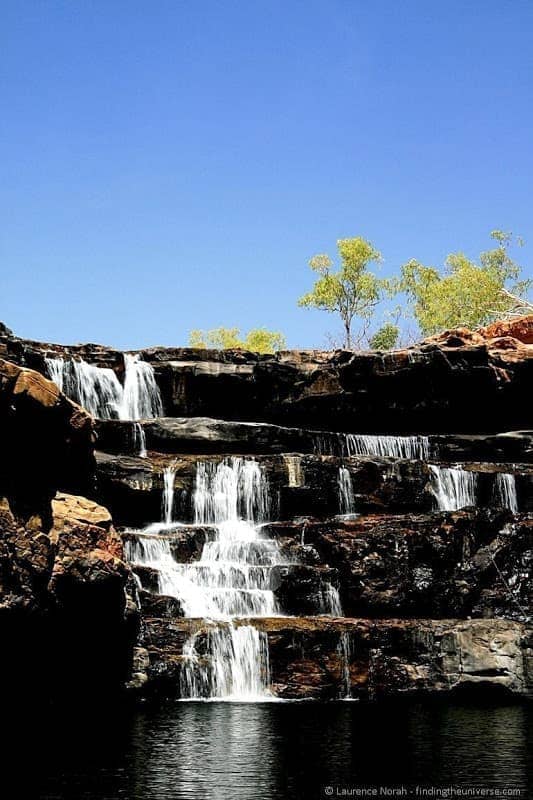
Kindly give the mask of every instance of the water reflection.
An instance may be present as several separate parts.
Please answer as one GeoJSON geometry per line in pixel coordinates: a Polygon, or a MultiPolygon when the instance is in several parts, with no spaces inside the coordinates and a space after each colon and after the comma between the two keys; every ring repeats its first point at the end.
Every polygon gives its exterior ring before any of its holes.
{"type": "Polygon", "coordinates": [[[388,705],[289,703],[271,704],[175,703],[156,708],[122,713],[103,712],[46,720],[41,729],[34,721],[24,727],[36,737],[16,752],[25,759],[23,766],[6,758],[6,766],[16,770],[19,794],[38,798],[90,800],[241,800],[287,798],[310,800],[323,797],[322,786],[330,784],[447,784],[519,787],[527,798],[527,785],[531,778],[532,714],[528,706],[388,705]],[[28,771],[26,761],[30,752],[32,769],[28,771]]]}

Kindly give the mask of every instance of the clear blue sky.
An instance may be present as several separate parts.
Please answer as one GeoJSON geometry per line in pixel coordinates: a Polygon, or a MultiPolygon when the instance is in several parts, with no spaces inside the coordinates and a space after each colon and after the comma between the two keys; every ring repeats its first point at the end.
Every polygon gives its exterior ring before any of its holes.
{"type": "Polygon", "coordinates": [[[528,243],[519,256],[529,266],[533,249],[532,193],[533,189],[533,3],[528,0],[192,0],[4,0],[0,3],[1,145],[0,215],[1,319],[23,336],[66,342],[99,341],[123,347],[186,343],[190,328],[261,325],[284,331],[291,346],[320,346],[337,324],[328,314],[296,308],[296,298],[311,286],[308,258],[316,252],[333,252],[337,238],[364,234],[384,253],[383,273],[390,274],[411,256],[438,265],[449,251],[461,249],[474,256],[488,244],[487,232],[496,227],[519,232],[528,243]]]}

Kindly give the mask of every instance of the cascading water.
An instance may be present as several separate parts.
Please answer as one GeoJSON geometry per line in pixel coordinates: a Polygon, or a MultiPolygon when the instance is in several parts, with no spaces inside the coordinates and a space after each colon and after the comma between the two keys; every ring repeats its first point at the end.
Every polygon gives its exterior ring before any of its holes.
{"type": "Polygon", "coordinates": [[[180,694],[182,698],[196,699],[205,698],[223,700],[234,699],[244,701],[260,701],[270,697],[268,690],[270,680],[268,642],[265,634],[250,625],[235,625],[229,622],[227,626],[213,625],[190,638],[183,648],[183,665],[180,674],[180,694]]]}
{"type": "Polygon", "coordinates": [[[347,455],[373,455],[385,457],[426,460],[430,456],[429,439],[424,436],[376,436],[347,434],[346,440],[347,455]]]}
{"type": "Polygon", "coordinates": [[[355,513],[355,500],[352,479],[349,470],[345,467],[339,467],[338,484],[339,509],[340,515],[350,515],[355,513]]]}
{"type": "Polygon", "coordinates": [[[155,378],[154,371],[150,364],[141,360],[139,354],[124,354],[124,360],[125,372],[122,399],[119,409],[119,418],[125,420],[135,420],[159,417],[163,415],[163,409],[161,397],[155,378]]]}
{"type": "MultiPolygon", "coordinates": [[[[266,476],[257,461],[232,458],[220,462],[198,463],[193,501],[196,525],[211,526],[215,532],[205,542],[200,560],[190,563],[177,563],[172,556],[172,536],[167,533],[172,526],[172,497],[175,473],[171,466],[164,474],[163,509],[164,525],[136,533],[126,541],[127,558],[134,564],[148,566],[156,570],[159,593],[178,598],[185,616],[208,621],[185,643],[180,681],[181,696],[185,698],[254,699],[269,697],[268,644],[266,634],[243,620],[247,617],[272,617],[281,613],[271,585],[272,567],[285,564],[277,542],[261,535],[261,524],[269,518],[270,498],[266,476]]],[[[338,589],[324,582],[317,597],[318,613],[342,616],[338,589]]]]}
{"type": "Polygon", "coordinates": [[[166,525],[170,526],[173,520],[174,498],[174,486],[176,470],[175,466],[169,466],[165,468],[163,475],[163,491],[162,514],[163,521],[166,525]]]}
{"type": "MultiPolygon", "coordinates": [[[[260,535],[260,523],[268,518],[270,502],[267,479],[256,461],[233,458],[223,462],[198,463],[193,501],[196,525],[214,525],[215,535],[206,541],[200,559],[194,563],[182,564],[173,561],[170,536],[139,534],[127,544],[129,559],[134,563],[151,566],[157,570],[160,593],[176,597],[181,603],[185,616],[213,621],[192,636],[184,648],[184,659],[180,682],[181,696],[187,698],[221,698],[256,699],[269,696],[268,648],[266,634],[247,624],[238,622],[240,617],[277,616],[280,612],[270,581],[272,566],[284,563],[277,542],[260,535]]],[[[175,472],[169,467],[165,473],[164,500],[164,519],[169,526],[172,522],[171,501],[175,472]]]]}
{"type": "Polygon", "coordinates": [[[64,359],[60,358],[45,358],[45,362],[50,379],[56,384],[60,391],[64,391],[64,359]]]}
{"type": "Polygon", "coordinates": [[[518,513],[518,506],[515,477],[513,474],[503,473],[497,473],[494,483],[493,490],[493,500],[496,505],[501,507],[510,509],[514,513],[518,513]]]}
{"type": "Polygon", "coordinates": [[[428,436],[388,436],[335,433],[324,433],[315,436],[315,450],[318,454],[346,456],[363,455],[371,455],[384,457],[427,460],[430,456],[430,448],[428,436]]]}
{"type": "MultiPolygon", "coordinates": [[[[162,402],[152,366],[141,360],[139,354],[124,354],[124,386],[120,383],[113,369],[94,366],[80,359],[45,358],[49,376],[68,397],[81,405],[94,416],[103,419],[137,420],[157,417],[163,414],[162,402]]],[[[145,448],[144,433],[141,427],[141,433],[134,433],[140,451],[145,448]]]]}
{"type": "Polygon", "coordinates": [[[340,633],[339,644],[337,649],[341,659],[343,678],[343,693],[340,699],[348,700],[352,699],[350,670],[351,652],[351,643],[350,634],[345,631],[340,633]]]}
{"type": "Polygon", "coordinates": [[[146,437],[144,429],[140,422],[134,422],[132,428],[132,439],[133,451],[138,454],[141,458],[146,458],[147,454],[146,437]]]}
{"type": "Polygon", "coordinates": [[[118,417],[118,410],[122,401],[123,389],[114,371],[108,368],[101,368],[88,363],[83,360],[70,360],[47,358],[46,363],[50,377],[65,395],[82,406],[91,414],[102,419],[113,419],[118,417]]]}
{"type": "Polygon", "coordinates": [[[431,489],[437,502],[439,510],[457,510],[465,507],[476,506],[477,502],[477,474],[471,471],[464,470],[459,467],[450,468],[433,465],[428,465],[431,473],[431,489]]]}

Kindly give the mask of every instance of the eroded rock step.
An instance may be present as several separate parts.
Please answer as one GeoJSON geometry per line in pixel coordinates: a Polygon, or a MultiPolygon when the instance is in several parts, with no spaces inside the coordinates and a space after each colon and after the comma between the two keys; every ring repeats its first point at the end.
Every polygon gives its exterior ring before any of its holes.
{"type": "MultiPolygon", "coordinates": [[[[306,520],[265,524],[261,529],[265,536],[278,542],[284,563],[273,567],[269,576],[272,589],[285,613],[293,615],[316,613],[326,582],[338,589],[343,610],[350,616],[381,617],[438,617],[498,616],[524,620],[533,601],[533,518],[529,515],[515,515],[503,510],[464,510],[423,515],[369,515],[352,519],[306,520]]],[[[122,532],[124,542],[149,542],[155,537],[168,539],[175,564],[190,564],[196,561],[195,568],[203,568],[198,562],[205,542],[215,539],[215,530],[204,526],[186,526],[167,533],[122,532]]],[[[157,570],[132,564],[144,590],[142,602],[143,613],[150,615],[162,599],[149,595],[159,591],[157,570]]],[[[178,600],[172,604],[172,615],[180,616],[178,600]]]]}
{"type": "MultiPolygon", "coordinates": [[[[452,691],[473,692],[485,689],[531,697],[533,687],[532,632],[525,624],[507,620],[484,620],[379,619],[307,617],[238,619],[236,625],[252,625],[267,634],[268,640],[271,692],[276,697],[286,699],[362,699],[400,696],[407,694],[438,694],[452,691]]],[[[152,689],[175,694],[179,689],[179,677],[183,662],[183,646],[192,634],[200,632],[195,642],[202,653],[202,631],[207,631],[210,623],[200,620],[146,617],[146,666],[152,689]]],[[[207,662],[210,654],[206,651],[203,655],[207,662]]]]}
{"type": "MultiPolygon", "coordinates": [[[[468,433],[499,430],[503,419],[509,429],[524,429],[531,424],[529,393],[533,375],[532,347],[510,336],[486,338],[479,334],[461,330],[447,333],[409,349],[390,353],[333,351],[288,351],[264,356],[243,351],[196,350],[189,348],[148,348],[141,351],[142,358],[154,366],[167,416],[207,416],[215,418],[248,420],[311,428],[358,431],[371,433],[423,431],[444,432],[463,431],[468,433]]],[[[22,340],[4,329],[0,336],[0,355],[46,374],[45,356],[79,357],[120,372],[123,368],[123,353],[96,345],[66,347],[22,340]]]]}
{"type": "MultiPolygon", "coordinates": [[[[287,453],[347,455],[357,451],[357,435],[346,434],[274,425],[268,423],[231,421],[204,417],[162,417],[139,422],[143,429],[147,448],[160,453],[193,454],[211,454],[215,453],[256,455],[287,453]]],[[[429,457],[440,461],[529,462],[533,461],[533,431],[513,431],[496,434],[454,434],[425,436],[429,457]]],[[[98,449],[109,453],[137,455],[138,435],[133,422],[117,420],[96,420],[98,449]]]]}
{"type": "MultiPolygon", "coordinates": [[[[268,479],[274,519],[288,519],[295,516],[333,516],[339,512],[339,470],[342,466],[348,471],[353,489],[355,508],[358,512],[376,511],[389,512],[428,511],[437,506],[431,486],[431,470],[426,462],[365,456],[342,458],[333,456],[293,455],[254,456],[266,473],[268,479]]],[[[198,462],[221,461],[225,456],[170,456],[151,453],[149,459],[96,452],[98,499],[109,507],[117,523],[141,527],[161,517],[161,500],[164,484],[163,471],[170,464],[175,470],[175,520],[192,521],[192,498],[198,462]]],[[[477,473],[476,502],[482,506],[491,504],[494,491],[495,475],[500,472],[514,475],[519,509],[525,511],[533,508],[533,466],[529,464],[475,464],[462,464],[464,469],[477,473]]]]}

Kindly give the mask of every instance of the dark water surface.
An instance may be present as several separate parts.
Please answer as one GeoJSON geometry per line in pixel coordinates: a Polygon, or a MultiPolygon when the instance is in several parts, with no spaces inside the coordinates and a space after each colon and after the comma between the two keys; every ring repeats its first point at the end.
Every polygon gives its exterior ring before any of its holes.
{"type": "Polygon", "coordinates": [[[14,778],[18,794],[2,792],[0,797],[11,797],[155,800],[190,798],[204,800],[264,800],[272,798],[325,798],[327,786],[335,787],[329,795],[340,796],[341,789],[367,785],[446,785],[520,788],[525,799],[532,769],[533,735],[533,708],[525,705],[424,705],[420,704],[370,705],[353,703],[273,703],[265,704],[187,703],[167,701],[159,707],[137,710],[111,709],[47,714],[37,722],[29,716],[18,719],[19,733],[12,726],[8,732],[10,747],[2,749],[4,787],[14,778]]]}

